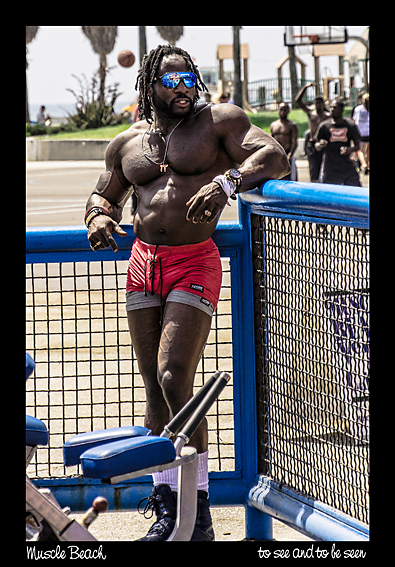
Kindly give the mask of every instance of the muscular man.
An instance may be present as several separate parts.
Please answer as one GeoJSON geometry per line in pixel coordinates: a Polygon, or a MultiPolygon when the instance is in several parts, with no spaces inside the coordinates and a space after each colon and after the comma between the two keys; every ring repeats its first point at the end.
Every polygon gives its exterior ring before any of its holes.
{"type": "Polygon", "coordinates": [[[330,114],[326,109],[324,99],[319,96],[315,97],[314,102],[314,108],[307,106],[302,99],[307,88],[314,86],[314,81],[303,86],[295,98],[295,101],[308,116],[309,124],[309,137],[306,148],[306,152],[309,163],[310,176],[311,182],[318,182],[321,166],[323,153],[316,150],[315,145],[317,141],[316,135],[320,124],[329,118],[330,114]]]}
{"type": "Polygon", "coordinates": [[[291,164],[291,173],[282,179],[286,180],[297,181],[297,172],[294,154],[297,148],[298,140],[298,125],[287,118],[290,111],[290,106],[286,103],[282,102],[279,106],[279,119],[273,122],[270,127],[271,134],[281,145],[284,149],[291,164]]]}
{"type": "MultiPolygon", "coordinates": [[[[127,276],[126,305],[131,338],[146,389],[146,408],[145,425],[157,436],[169,419],[179,411],[192,396],[194,376],[211,327],[211,319],[219,297],[222,276],[219,252],[211,238],[222,210],[232,193],[251,190],[267,180],[281,178],[289,172],[289,165],[282,147],[266,133],[251,124],[247,116],[240,108],[229,104],[197,106],[199,90],[207,90],[189,54],[178,47],[160,46],[144,57],[138,76],[140,121],[118,136],[109,145],[106,154],[106,168],[87,203],[88,240],[94,250],[111,246],[116,253],[118,248],[112,234],[126,235],[119,224],[130,187],[137,196],[137,207],[134,218],[135,241],[132,249],[127,276]]],[[[148,503],[155,509],[157,519],[143,540],[156,541],[167,539],[174,527],[176,514],[177,469],[154,474],[154,489],[148,503]]],[[[214,540],[208,497],[208,445],[207,422],[203,421],[189,442],[197,449],[199,461],[198,509],[196,525],[192,540],[214,540]]]]}

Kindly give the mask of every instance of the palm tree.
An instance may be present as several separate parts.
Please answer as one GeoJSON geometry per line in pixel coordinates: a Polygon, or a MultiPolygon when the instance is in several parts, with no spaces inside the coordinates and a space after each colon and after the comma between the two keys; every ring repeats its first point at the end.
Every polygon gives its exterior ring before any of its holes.
{"type": "Polygon", "coordinates": [[[289,65],[291,84],[291,108],[293,109],[299,106],[295,102],[296,97],[299,89],[298,86],[298,82],[296,68],[296,60],[295,47],[289,45],[288,48],[289,61],[289,65]]]}
{"type": "Polygon", "coordinates": [[[139,54],[140,66],[142,65],[142,61],[144,56],[147,52],[146,31],[146,27],[144,26],[138,26],[139,30],[139,54]]]}
{"type": "Polygon", "coordinates": [[[175,46],[176,41],[183,35],[183,26],[156,26],[156,27],[162,38],[169,42],[171,46],[175,46]]]}
{"type": "Polygon", "coordinates": [[[233,30],[233,56],[234,66],[233,95],[234,100],[235,104],[241,108],[243,107],[242,85],[241,80],[240,50],[240,38],[239,34],[242,27],[240,26],[232,26],[233,30]]]}
{"type": "Polygon", "coordinates": [[[29,108],[28,99],[27,76],[28,61],[27,58],[28,49],[27,46],[35,37],[38,31],[39,27],[40,26],[26,26],[26,123],[30,123],[30,119],[29,108]]]}
{"type": "Polygon", "coordinates": [[[99,102],[104,101],[105,91],[105,83],[107,67],[107,55],[113,50],[117,34],[117,30],[118,26],[82,26],[83,33],[87,36],[91,43],[94,52],[98,53],[100,57],[100,65],[98,73],[100,79],[99,102]]]}

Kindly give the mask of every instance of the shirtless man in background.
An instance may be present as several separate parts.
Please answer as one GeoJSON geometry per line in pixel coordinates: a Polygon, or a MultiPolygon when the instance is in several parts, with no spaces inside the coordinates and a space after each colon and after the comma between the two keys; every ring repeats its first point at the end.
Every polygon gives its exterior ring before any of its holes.
{"type": "Polygon", "coordinates": [[[311,182],[318,182],[321,166],[323,153],[316,150],[315,145],[317,141],[317,135],[320,124],[330,117],[330,112],[326,110],[324,99],[319,96],[315,97],[314,102],[314,108],[306,105],[302,100],[305,92],[308,88],[317,85],[314,81],[303,86],[295,98],[295,101],[308,116],[309,124],[309,136],[306,147],[306,152],[309,163],[310,177],[311,182]]]}
{"type": "MultiPolygon", "coordinates": [[[[112,234],[127,235],[120,226],[123,208],[132,190],[138,197],[133,227],[136,239],[133,245],[128,269],[126,291],[126,307],[131,338],[146,389],[146,407],[145,426],[158,436],[164,427],[192,396],[195,372],[210,331],[211,321],[219,296],[222,276],[219,252],[211,238],[222,210],[230,196],[253,189],[267,180],[281,178],[289,172],[289,163],[281,146],[265,132],[251,124],[246,114],[237,106],[226,104],[217,105],[205,104],[198,106],[198,90],[207,90],[189,54],[178,47],[159,46],[144,57],[138,77],[140,121],[113,139],[106,152],[106,170],[101,176],[87,203],[85,219],[88,229],[88,237],[93,251],[111,246],[115,253],[119,250],[112,234]]],[[[143,540],[158,541],[167,539],[174,527],[176,514],[177,469],[153,474],[154,486],[149,504],[155,509],[157,519],[143,540]]],[[[204,419],[189,443],[197,449],[199,461],[198,508],[196,524],[192,540],[212,541],[214,537],[208,499],[208,442],[207,423],[204,419]]]]}
{"type": "Polygon", "coordinates": [[[296,123],[291,121],[287,118],[291,109],[287,103],[282,102],[279,106],[279,119],[273,122],[270,127],[270,132],[274,139],[278,141],[284,149],[285,151],[291,166],[291,173],[282,179],[286,180],[297,181],[297,172],[294,154],[297,148],[298,142],[298,127],[296,123]]]}

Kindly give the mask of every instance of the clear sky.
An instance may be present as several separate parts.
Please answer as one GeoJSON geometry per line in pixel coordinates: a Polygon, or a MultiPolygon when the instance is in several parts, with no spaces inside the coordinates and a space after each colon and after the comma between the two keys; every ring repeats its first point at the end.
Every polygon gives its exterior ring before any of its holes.
{"type": "MultiPolygon", "coordinates": [[[[78,83],[71,75],[81,77],[84,73],[89,80],[99,65],[99,56],[93,52],[90,42],[83,33],[80,26],[41,26],[34,40],[28,46],[28,56],[29,66],[27,75],[30,106],[49,105],[75,102],[74,96],[65,89],[70,88],[78,91],[78,83]]],[[[277,76],[276,66],[288,52],[283,40],[284,26],[243,26],[240,32],[241,43],[248,43],[250,52],[249,67],[249,81],[272,78],[277,76]]],[[[109,78],[109,84],[119,82],[120,100],[129,102],[137,97],[134,88],[138,67],[138,26],[118,26],[118,34],[113,52],[107,58],[109,66],[116,66],[109,78]],[[129,69],[121,68],[117,62],[118,53],[126,48],[130,50],[136,55],[136,63],[129,69]]],[[[184,26],[184,34],[176,44],[189,52],[200,68],[209,67],[217,67],[216,53],[218,44],[231,44],[233,39],[231,26],[184,26]]],[[[322,57],[321,62],[321,75],[337,76],[338,71],[337,57],[322,57]]],[[[155,26],[146,26],[148,51],[165,42],[158,33],[155,26]]],[[[298,54],[307,64],[306,78],[314,79],[313,57],[308,54],[298,54]]],[[[346,26],[350,35],[361,35],[367,26],[346,26]]],[[[346,47],[347,54],[356,41],[349,41],[346,47]]],[[[233,68],[233,61],[228,61],[224,67],[229,70],[233,68]]]]}

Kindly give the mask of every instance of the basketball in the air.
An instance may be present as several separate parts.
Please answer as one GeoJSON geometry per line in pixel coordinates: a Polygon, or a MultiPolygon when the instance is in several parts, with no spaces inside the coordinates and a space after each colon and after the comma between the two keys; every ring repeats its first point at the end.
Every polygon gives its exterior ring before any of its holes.
{"type": "Polygon", "coordinates": [[[135,61],[135,57],[133,53],[128,50],[124,50],[119,53],[118,58],[118,63],[122,66],[127,68],[132,66],[133,65],[135,61]]]}

